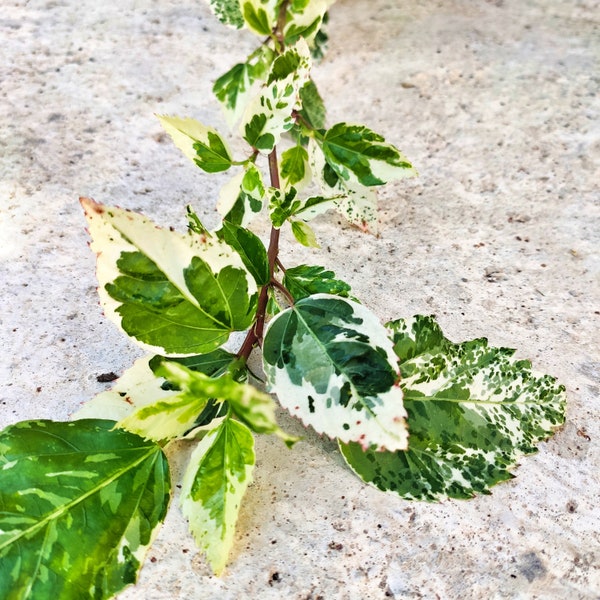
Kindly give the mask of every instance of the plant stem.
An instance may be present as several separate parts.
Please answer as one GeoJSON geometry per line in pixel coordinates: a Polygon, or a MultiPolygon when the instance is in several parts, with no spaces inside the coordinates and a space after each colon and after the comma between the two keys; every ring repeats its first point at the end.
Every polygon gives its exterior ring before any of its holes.
{"type": "MultiPolygon", "coordinates": [[[[244,341],[237,354],[238,358],[247,360],[255,346],[262,343],[266,315],[266,311],[269,297],[269,290],[274,284],[275,279],[274,277],[275,267],[278,262],[280,230],[272,226],[270,236],[269,247],[267,252],[269,269],[269,282],[261,288],[257,306],[256,320],[253,326],[248,332],[244,341]]],[[[268,157],[269,170],[271,186],[280,190],[280,184],[278,162],[276,149],[275,147],[268,157]]]]}

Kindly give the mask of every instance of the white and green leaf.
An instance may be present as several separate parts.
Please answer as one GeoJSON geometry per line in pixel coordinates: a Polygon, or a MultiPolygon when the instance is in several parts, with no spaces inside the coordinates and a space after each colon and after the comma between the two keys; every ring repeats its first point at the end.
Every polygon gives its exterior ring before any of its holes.
{"type": "Polygon", "coordinates": [[[297,241],[305,247],[320,248],[320,245],[313,230],[306,222],[297,220],[291,220],[290,222],[292,233],[297,241]]]}
{"type": "Polygon", "coordinates": [[[287,268],[284,274],[282,283],[296,301],[317,294],[322,293],[344,297],[348,297],[350,293],[351,289],[350,285],[341,280],[337,279],[333,271],[325,270],[322,266],[297,265],[299,266],[287,268]]]}
{"type": "Polygon", "coordinates": [[[356,444],[341,444],[341,450],[348,463],[362,479],[385,491],[393,491],[408,499],[437,500],[445,498],[469,498],[478,493],[488,494],[490,486],[513,477],[512,470],[521,456],[535,452],[537,443],[549,437],[564,422],[565,390],[554,378],[533,372],[529,361],[515,359],[513,349],[490,347],[484,338],[456,344],[445,338],[438,325],[431,317],[418,316],[411,319],[395,321],[388,324],[401,370],[405,406],[409,416],[410,445],[407,451],[375,453],[361,448],[356,444]]]}
{"type": "Polygon", "coordinates": [[[269,200],[269,211],[271,220],[274,227],[279,228],[287,221],[294,217],[306,223],[316,217],[335,207],[339,199],[338,197],[328,198],[320,197],[312,197],[302,200],[296,198],[297,192],[293,186],[286,190],[286,191],[274,188],[268,188],[267,193],[269,200]]]}
{"type": "Polygon", "coordinates": [[[325,14],[334,0],[291,0],[288,4],[284,32],[284,36],[286,44],[294,44],[300,38],[304,38],[310,46],[321,26],[323,18],[325,14]]]}
{"type": "Polygon", "coordinates": [[[91,247],[97,254],[97,273],[100,299],[106,315],[140,345],[160,354],[182,356],[209,352],[226,342],[232,331],[244,330],[251,324],[255,314],[258,293],[255,280],[246,268],[240,256],[228,245],[214,237],[186,234],[159,228],[143,215],[99,204],[85,197],[82,201],[92,239],[91,247]]]}
{"type": "Polygon", "coordinates": [[[378,230],[377,195],[374,188],[365,186],[352,179],[344,180],[335,172],[326,160],[321,148],[314,140],[310,138],[308,147],[309,153],[309,163],[316,182],[325,196],[332,198],[336,211],[354,225],[375,234],[378,230]]]}
{"type": "Polygon", "coordinates": [[[140,358],[115,381],[112,388],[101,393],[84,403],[82,407],[72,415],[72,419],[108,419],[116,421],[120,421],[143,407],[165,399],[176,394],[172,388],[164,387],[165,380],[156,376],[150,366],[152,355],[140,358]]]}
{"type": "Polygon", "coordinates": [[[216,80],[212,91],[222,105],[228,125],[232,128],[241,117],[257,86],[266,80],[269,68],[275,56],[272,50],[267,45],[261,45],[259,49],[249,56],[246,62],[237,64],[216,80]]]}
{"type": "Polygon", "coordinates": [[[234,28],[239,29],[244,26],[244,20],[241,12],[239,0],[208,0],[209,5],[213,13],[221,22],[234,28]]]}
{"type": "Polygon", "coordinates": [[[233,545],[235,530],[242,498],[251,480],[255,462],[254,439],[251,431],[243,424],[228,418],[203,438],[192,454],[184,476],[181,493],[181,503],[182,511],[188,520],[191,531],[198,545],[206,554],[208,561],[217,576],[224,570],[229,553],[233,545]]]}
{"type": "Polygon", "coordinates": [[[127,432],[113,429],[114,421],[84,420],[75,422],[25,421],[0,431],[0,593],[0,597],[8,599],[83,598],[108,599],[136,580],[147,550],[165,516],[170,498],[170,481],[167,461],[159,446],[127,432]]]}
{"type": "Polygon", "coordinates": [[[305,41],[301,38],[295,46],[289,48],[272,63],[265,87],[249,103],[243,116],[240,127],[240,132],[243,138],[254,148],[265,154],[269,154],[279,142],[282,135],[293,127],[295,122],[293,112],[301,107],[300,96],[300,89],[309,81],[311,59],[309,51],[305,41]]]}
{"type": "Polygon", "coordinates": [[[326,119],[326,110],[322,99],[314,81],[311,78],[300,91],[300,95],[302,107],[299,113],[303,120],[313,129],[321,129],[325,127],[326,119]]]}
{"type": "Polygon", "coordinates": [[[221,189],[217,203],[217,210],[224,220],[244,228],[246,228],[262,210],[266,192],[261,173],[252,162],[245,166],[244,170],[236,175],[227,183],[221,189]]]}
{"type": "Polygon", "coordinates": [[[202,124],[195,119],[167,116],[163,115],[158,117],[164,129],[170,136],[177,147],[200,168],[206,172],[211,173],[226,171],[233,163],[230,151],[225,141],[216,130],[202,124]]]}
{"type": "Polygon", "coordinates": [[[387,332],[375,315],[359,304],[341,297],[325,294],[317,294],[300,300],[293,306],[277,314],[269,324],[263,341],[263,365],[270,391],[276,393],[282,406],[318,432],[345,442],[355,441],[365,448],[398,450],[407,447],[407,434],[401,388],[397,384],[397,358],[387,332]]]}
{"type": "Polygon", "coordinates": [[[309,158],[307,150],[302,145],[296,145],[286,150],[281,154],[280,167],[280,182],[281,186],[284,191],[293,187],[299,192],[308,185],[312,178],[309,163],[309,158]]]}
{"type": "Polygon", "coordinates": [[[338,123],[320,135],[314,137],[321,149],[328,164],[343,181],[351,181],[368,187],[382,185],[391,181],[416,176],[416,172],[405,156],[394,146],[385,142],[384,138],[363,125],[338,123]]]}
{"type": "Polygon", "coordinates": [[[279,12],[279,6],[283,0],[239,0],[243,18],[247,27],[254,33],[261,36],[267,36],[271,34],[277,23],[279,12]]]}

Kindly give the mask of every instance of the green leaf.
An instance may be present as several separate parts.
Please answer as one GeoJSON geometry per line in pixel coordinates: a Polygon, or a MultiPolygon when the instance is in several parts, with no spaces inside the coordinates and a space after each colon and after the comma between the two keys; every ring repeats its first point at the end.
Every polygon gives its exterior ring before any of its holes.
{"type": "Polygon", "coordinates": [[[135,581],[145,554],[165,516],[170,498],[170,481],[167,460],[159,447],[127,432],[112,429],[114,421],[85,420],[66,423],[47,421],[26,421],[6,428],[0,434],[0,588],[0,597],[7,599],[86,598],[107,599],[135,581]]]}
{"type": "Polygon", "coordinates": [[[309,79],[310,67],[310,54],[305,41],[301,38],[296,45],[288,49],[274,60],[270,70],[266,85],[259,94],[252,99],[246,109],[240,125],[240,132],[243,138],[254,148],[265,154],[269,154],[279,142],[282,135],[293,127],[295,122],[293,112],[301,107],[300,98],[300,91],[309,79]]]}
{"type": "Polygon", "coordinates": [[[247,62],[237,64],[216,80],[213,89],[214,94],[221,103],[225,113],[225,117],[230,127],[234,125],[242,115],[256,85],[266,80],[269,68],[274,58],[274,53],[268,46],[262,45],[258,50],[248,57],[247,62]]]}
{"type": "Polygon", "coordinates": [[[308,224],[302,221],[291,221],[291,227],[293,235],[299,243],[307,247],[319,248],[320,246],[313,230],[308,224]]]}
{"type": "Polygon", "coordinates": [[[308,152],[302,146],[298,145],[285,150],[281,155],[280,166],[280,182],[283,190],[287,190],[293,186],[298,192],[305,187],[311,181],[311,174],[308,162],[308,152]]]}
{"type": "Polygon", "coordinates": [[[386,331],[374,314],[361,305],[346,299],[325,294],[318,294],[300,300],[293,306],[276,315],[269,324],[263,343],[263,357],[264,369],[271,392],[276,393],[282,406],[319,432],[346,442],[357,441],[364,447],[406,449],[407,437],[401,391],[397,384],[397,359],[386,331]]]}
{"type": "MultiPolygon", "coordinates": [[[[177,386],[157,374],[158,369],[165,359],[161,356],[147,356],[139,359],[117,379],[111,389],[100,393],[86,403],[71,417],[75,419],[102,418],[121,421],[142,408],[176,396],[180,390],[177,386]]],[[[200,372],[211,377],[216,377],[226,372],[237,357],[221,348],[209,353],[182,358],[172,358],[168,360],[180,363],[192,370],[200,372]]],[[[204,425],[217,415],[219,407],[213,402],[199,414],[193,426],[204,425]]]]}
{"type": "Polygon", "coordinates": [[[282,0],[240,0],[241,8],[244,20],[249,29],[256,34],[263,36],[270,35],[276,24],[278,16],[279,6],[282,0]]]}
{"type": "Polygon", "coordinates": [[[231,154],[225,142],[215,129],[203,125],[194,119],[165,116],[158,116],[162,126],[172,139],[177,147],[200,168],[209,173],[226,171],[232,164],[231,154]]]}
{"type": "Polygon", "coordinates": [[[82,408],[72,415],[72,419],[109,419],[115,421],[120,421],[133,413],[142,407],[167,398],[175,394],[172,387],[164,387],[165,380],[157,377],[149,364],[153,361],[153,356],[146,356],[136,360],[132,366],[128,369],[115,382],[112,388],[97,395],[83,404],[82,408]]]}
{"type": "Polygon", "coordinates": [[[319,60],[323,58],[326,50],[327,43],[329,38],[326,30],[326,26],[328,23],[328,12],[323,15],[321,26],[314,37],[313,42],[311,46],[311,54],[314,60],[319,60]]]}
{"type": "Polygon", "coordinates": [[[239,255],[229,246],[213,237],[184,234],[159,228],[143,215],[101,205],[90,199],[82,199],[92,238],[92,248],[98,255],[99,294],[105,314],[141,345],[161,354],[182,356],[209,352],[226,342],[232,331],[245,330],[252,322],[255,314],[258,294],[254,278],[246,269],[239,255]]]}
{"type": "Polygon", "coordinates": [[[314,40],[321,26],[328,8],[332,5],[334,0],[293,0],[288,3],[286,14],[284,32],[284,36],[286,45],[295,44],[300,37],[304,38],[310,46],[314,46],[314,40]]]}
{"type": "Polygon", "coordinates": [[[294,216],[299,217],[302,221],[306,222],[325,212],[330,208],[336,206],[337,198],[312,197],[305,200],[300,200],[296,199],[296,189],[292,187],[285,191],[274,188],[269,188],[266,193],[269,198],[269,208],[271,220],[274,227],[279,228],[288,220],[294,216]]]}
{"type": "Polygon", "coordinates": [[[262,210],[266,191],[261,174],[254,164],[250,163],[237,175],[221,189],[217,205],[217,210],[224,220],[239,226],[246,228],[262,210]]]}
{"type": "Polygon", "coordinates": [[[257,285],[260,287],[267,284],[270,279],[270,275],[267,251],[261,240],[249,230],[224,220],[220,230],[217,231],[217,236],[224,241],[239,254],[245,266],[254,278],[257,285]]]}
{"type": "Polygon", "coordinates": [[[302,204],[300,200],[296,200],[296,189],[292,187],[288,190],[284,192],[283,190],[271,187],[267,192],[269,199],[269,209],[271,221],[275,228],[280,228],[285,222],[302,204]]]}
{"type": "Polygon", "coordinates": [[[244,24],[244,20],[241,13],[239,0],[208,0],[211,9],[214,15],[224,24],[240,29],[244,24]]]}
{"type": "Polygon", "coordinates": [[[407,451],[375,453],[363,450],[355,444],[341,445],[342,452],[349,464],[362,479],[383,490],[395,492],[408,499],[435,500],[446,498],[469,498],[478,493],[489,493],[489,487],[512,477],[511,471],[520,456],[535,452],[537,443],[547,438],[564,422],[565,398],[564,387],[551,377],[532,372],[530,361],[515,359],[513,349],[489,347],[486,338],[455,344],[444,337],[439,327],[431,317],[417,316],[412,319],[395,321],[388,324],[401,367],[404,401],[409,417],[410,445],[407,451]]]}
{"type": "Polygon", "coordinates": [[[351,180],[365,186],[377,186],[395,180],[415,176],[416,171],[400,151],[392,145],[385,142],[383,137],[362,125],[354,125],[343,123],[338,123],[324,133],[322,138],[315,138],[321,147],[326,160],[329,165],[342,180],[346,181],[351,180]]]}
{"type": "Polygon", "coordinates": [[[378,229],[377,202],[377,196],[373,187],[367,187],[351,179],[347,180],[340,178],[327,162],[321,149],[314,139],[309,140],[309,161],[315,180],[325,195],[334,198],[334,205],[338,213],[354,225],[370,232],[376,234],[378,229]]]}
{"type": "Polygon", "coordinates": [[[218,575],[224,570],[234,539],[235,527],[238,517],[241,500],[251,480],[253,468],[255,463],[254,440],[251,432],[244,424],[226,418],[219,426],[204,437],[192,454],[183,480],[181,500],[182,511],[189,521],[190,529],[199,547],[205,551],[208,560],[214,572],[218,575]]]}
{"type": "Polygon", "coordinates": [[[283,279],[283,284],[296,301],[314,294],[322,293],[344,297],[348,297],[351,290],[350,285],[343,281],[337,279],[335,275],[332,271],[327,271],[321,266],[298,265],[298,266],[286,269],[283,279]]]}
{"type": "Polygon", "coordinates": [[[238,381],[234,373],[225,373],[218,377],[207,378],[204,374],[193,371],[181,365],[184,359],[177,361],[166,361],[162,362],[161,374],[176,385],[191,397],[206,396],[222,401],[227,401],[236,416],[256,433],[265,434],[275,434],[289,444],[294,442],[298,439],[283,432],[277,424],[275,416],[275,403],[271,396],[246,383],[238,381]]]}
{"type": "Polygon", "coordinates": [[[315,84],[311,78],[300,91],[300,95],[302,106],[300,113],[301,117],[314,129],[320,129],[325,127],[326,117],[326,110],[323,101],[315,84]]]}

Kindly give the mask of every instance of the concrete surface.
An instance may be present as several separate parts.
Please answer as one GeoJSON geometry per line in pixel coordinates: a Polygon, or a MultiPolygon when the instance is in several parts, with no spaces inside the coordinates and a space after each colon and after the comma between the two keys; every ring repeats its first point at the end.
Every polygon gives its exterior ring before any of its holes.
{"type": "MultiPolygon", "coordinates": [[[[599,104],[600,6],[592,0],[455,0],[441,1],[342,0],[331,9],[329,54],[314,73],[333,122],[344,120],[365,123],[402,148],[422,173],[419,179],[387,187],[381,196],[381,239],[370,238],[328,216],[316,226],[324,250],[310,251],[289,245],[283,254],[284,264],[305,261],[332,267],[382,319],[435,312],[451,340],[488,336],[492,344],[515,347],[540,370],[557,376],[568,387],[568,421],[563,430],[517,469],[517,478],[494,489],[492,496],[429,505],[406,502],[365,486],[346,469],[333,444],[310,434],[290,453],[276,440],[259,440],[256,479],[246,497],[231,563],[223,579],[212,578],[174,505],[135,587],[122,594],[121,599],[435,599],[600,599],[599,346],[600,291],[599,104]]],[[[164,137],[152,113],[189,115],[225,130],[224,120],[209,90],[215,78],[254,48],[254,38],[222,28],[201,1],[143,0],[3,0],[0,12],[0,261],[3,306],[0,315],[0,425],[33,418],[66,419],[87,399],[108,387],[95,379],[105,372],[122,373],[139,354],[102,315],[95,294],[94,265],[77,196],[145,211],[163,224],[185,225],[183,205],[190,202],[209,224],[215,224],[214,204],[219,183],[195,169],[164,137]]],[[[282,425],[299,432],[299,425],[282,415],[282,425]]]]}

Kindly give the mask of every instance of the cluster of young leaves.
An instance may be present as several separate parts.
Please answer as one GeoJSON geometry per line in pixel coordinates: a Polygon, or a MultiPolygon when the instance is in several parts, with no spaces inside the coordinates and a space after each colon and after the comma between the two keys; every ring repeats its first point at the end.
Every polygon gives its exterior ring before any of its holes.
{"type": "Polygon", "coordinates": [[[254,434],[274,434],[290,447],[298,440],[276,424],[274,394],[284,408],[320,433],[337,440],[348,465],[366,482],[409,499],[468,498],[511,476],[511,467],[564,421],[564,389],[550,377],[533,374],[529,362],[514,360],[512,350],[489,347],[484,339],[458,344],[447,341],[432,318],[423,316],[384,324],[352,295],[350,286],[320,265],[283,266],[278,256],[280,230],[287,225],[300,244],[319,246],[309,222],[331,208],[362,229],[377,231],[376,187],[415,174],[414,168],[397,148],[366,126],[342,122],[327,128],[323,103],[311,76],[312,57],[322,54],[325,37],[323,26],[332,0],[210,0],[210,7],[223,23],[261,36],[260,48],[217,80],[213,88],[229,123],[248,144],[247,155],[235,158],[223,134],[189,117],[160,116],[161,124],[184,154],[206,173],[232,173],[217,199],[220,225],[210,232],[189,206],[187,232],[159,227],[141,214],[81,199],[97,259],[100,301],[107,317],[150,354],[139,360],[107,391],[88,402],[70,423],[24,422],[0,432],[0,596],[10,598],[44,598],[60,589],[61,597],[107,598],[135,580],[144,552],[165,515],[170,497],[170,478],[163,448],[174,440],[187,440],[193,447],[182,482],[180,504],[196,540],[217,575],[224,569],[233,541],[239,508],[255,467],[254,434]],[[247,359],[255,348],[261,349],[267,394],[248,369],[247,359]],[[248,228],[256,218],[268,219],[272,228],[268,246],[248,228]],[[232,350],[228,344],[232,332],[246,332],[242,345],[232,350]]]}

